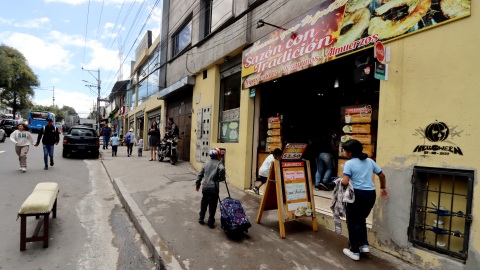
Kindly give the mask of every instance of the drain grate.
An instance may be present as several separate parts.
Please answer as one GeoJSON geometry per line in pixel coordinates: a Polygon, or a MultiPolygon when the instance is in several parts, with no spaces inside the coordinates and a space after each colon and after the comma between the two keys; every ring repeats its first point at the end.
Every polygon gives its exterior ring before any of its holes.
{"type": "Polygon", "coordinates": [[[184,174],[176,174],[166,175],[164,176],[172,181],[176,181],[174,182],[181,181],[191,181],[196,180],[197,175],[191,173],[188,173],[184,174]]]}

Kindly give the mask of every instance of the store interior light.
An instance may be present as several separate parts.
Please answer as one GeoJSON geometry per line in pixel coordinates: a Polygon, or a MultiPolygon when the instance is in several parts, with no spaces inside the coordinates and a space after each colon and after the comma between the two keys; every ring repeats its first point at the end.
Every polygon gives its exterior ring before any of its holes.
{"type": "Polygon", "coordinates": [[[278,80],[274,80],[274,83],[278,82],[276,81],[278,80]]]}
{"type": "Polygon", "coordinates": [[[339,86],[339,79],[340,78],[336,77],[334,85],[334,88],[338,88],[339,86]]]}

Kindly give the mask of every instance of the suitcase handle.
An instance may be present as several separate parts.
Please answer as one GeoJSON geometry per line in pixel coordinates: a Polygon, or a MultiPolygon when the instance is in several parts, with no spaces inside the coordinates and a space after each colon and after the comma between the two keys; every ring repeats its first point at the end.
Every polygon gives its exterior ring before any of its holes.
{"type": "MultiPolygon", "coordinates": [[[[228,187],[226,180],[224,181],[225,183],[229,199],[230,198],[231,198],[228,187]]],[[[219,181],[214,181],[217,191],[218,195],[219,195],[219,187],[217,186],[217,182],[219,181]]],[[[221,202],[220,197],[218,196],[218,199],[221,204],[221,202]]]]}

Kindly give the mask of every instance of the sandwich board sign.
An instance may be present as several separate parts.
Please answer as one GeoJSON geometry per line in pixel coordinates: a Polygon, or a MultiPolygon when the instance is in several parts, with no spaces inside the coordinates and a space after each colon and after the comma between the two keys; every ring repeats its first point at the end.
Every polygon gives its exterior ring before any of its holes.
{"type": "Polygon", "coordinates": [[[268,179],[257,217],[257,223],[260,223],[264,211],[273,210],[277,210],[279,215],[280,237],[285,239],[285,228],[284,223],[287,221],[302,219],[312,219],[312,227],[314,231],[318,231],[313,193],[313,189],[311,181],[310,164],[308,160],[300,160],[306,148],[307,144],[287,144],[282,156],[290,157],[290,159],[275,160],[271,166],[268,179]]]}

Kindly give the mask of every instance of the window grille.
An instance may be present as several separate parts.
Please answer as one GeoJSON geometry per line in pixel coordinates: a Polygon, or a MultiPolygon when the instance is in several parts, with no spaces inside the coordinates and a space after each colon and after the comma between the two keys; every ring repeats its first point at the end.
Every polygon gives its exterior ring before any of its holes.
{"type": "Polygon", "coordinates": [[[410,226],[408,232],[410,241],[415,244],[429,249],[465,260],[468,254],[469,233],[472,220],[472,204],[474,173],[473,171],[446,169],[438,168],[415,167],[412,178],[412,200],[410,226]]]}

